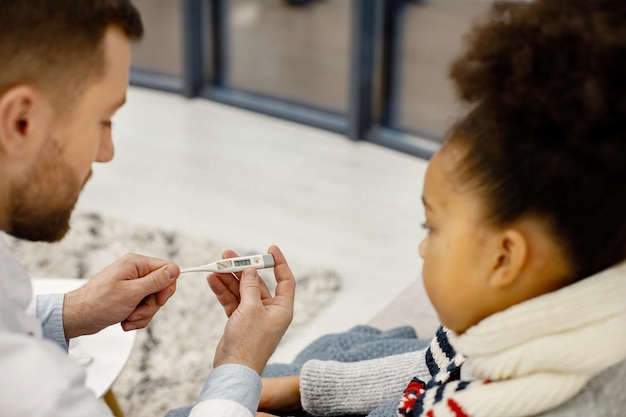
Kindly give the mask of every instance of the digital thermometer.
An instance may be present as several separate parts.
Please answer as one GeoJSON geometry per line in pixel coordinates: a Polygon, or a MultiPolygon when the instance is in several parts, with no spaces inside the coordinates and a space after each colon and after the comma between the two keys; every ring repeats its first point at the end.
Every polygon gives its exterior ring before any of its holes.
{"type": "Polygon", "coordinates": [[[182,269],[179,273],[196,272],[205,272],[228,273],[240,272],[248,268],[262,269],[274,267],[275,263],[272,254],[263,254],[261,255],[255,255],[224,259],[208,264],[192,268],[182,269]]]}

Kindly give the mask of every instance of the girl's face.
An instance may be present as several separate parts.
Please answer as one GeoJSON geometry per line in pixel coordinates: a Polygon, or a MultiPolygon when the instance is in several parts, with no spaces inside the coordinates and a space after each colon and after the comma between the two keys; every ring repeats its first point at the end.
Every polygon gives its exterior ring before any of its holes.
{"type": "Polygon", "coordinates": [[[485,203],[473,188],[461,182],[458,172],[463,153],[463,146],[449,141],[430,161],[425,178],[423,199],[425,207],[427,236],[420,244],[419,251],[423,261],[423,277],[425,288],[442,324],[459,334],[488,316],[530,299],[556,290],[573,282],[571,269],[559,241],[552,236],[548,222],[534,216],[523,216],[503,227],[495,227],[485,221],[485,203]]]}
{"type": "Polygon", "coordinates": [[[447,144],[430,160],[425,177],[423,201],[425,207],[427,236],[419,245],[419,252],[423,260],[423,277],[425,288],[442,324],[458,333],[462,333],[471,326],[493,313],[494,307],[486,296],[489,291],[488,284],[491,267],[494,261],[491,248],[500,235],[497,231],[487,226],[482,219],[483,209],[481,200],[467,187],[463,187],[458,182],[456,170],[463,153],[454,145],[447,144]]]}

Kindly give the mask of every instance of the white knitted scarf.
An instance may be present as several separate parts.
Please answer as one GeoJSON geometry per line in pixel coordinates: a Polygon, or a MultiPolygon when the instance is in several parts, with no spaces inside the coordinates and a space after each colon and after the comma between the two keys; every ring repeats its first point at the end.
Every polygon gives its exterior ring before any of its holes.
{"type": "Polygon", "coordinates": [[[414,378],[399,406],[399,415],[426,416],[430,417],[467,416],[475,417],[532,416],[551,409],[565,403],[581,390],[590,379],[607,368],[626,359],[626,262],[554,292],[526,301],[487,318],[460,335],[442,328],[433,341],[427,359],[434,380],[425,383],[414,378]],[[472,382],[458,380],[460,364],[475,378],[472,382]]]}

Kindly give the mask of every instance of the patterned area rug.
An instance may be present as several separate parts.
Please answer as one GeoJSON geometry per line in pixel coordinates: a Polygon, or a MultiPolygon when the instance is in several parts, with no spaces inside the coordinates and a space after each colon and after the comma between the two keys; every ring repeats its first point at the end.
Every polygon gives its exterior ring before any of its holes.
{"type": "MultiPolygon", "coordinates": [[[[213,355],[226,321],[223,311],[200,274],[181,277],[177,285],[177,292],[161,310],[146,329],[139,331],[133,351],[127,365],[112,387],[126,417],[161,417],[170,409],[193,404],[212,365],[213,355]]],[[[127,252],[134,252],[166,259],[183,267],[200,265],[218,259],[225,248],[216,242],[194,240],[174,231],[157,230],[133,226],[118,220],[106,218],[94,213],[75,213],[72,219],[72,229],[61,242],[53,244],[28,242],[7,238],[8,244],[33,277],[90,277],[127,252]]],[[[294,319],[283,340],[294,337],[330,302],[341,287],[341,281],[335,272],[324,270],[305,270],[302,266],[290,265],[298,280],[294,319]]],[[[266,248],[232,248],[242,255],[259,253],[266,248]]],[[[268,271],[260,271],[271,288],[274,276],[268,271]]]]}

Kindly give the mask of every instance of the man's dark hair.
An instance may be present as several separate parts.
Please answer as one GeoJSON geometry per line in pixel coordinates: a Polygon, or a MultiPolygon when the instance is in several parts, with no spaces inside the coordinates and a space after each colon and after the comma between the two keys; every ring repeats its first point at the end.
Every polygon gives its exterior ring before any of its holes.
{"type": "Polygon", "coordinates": [[[136,8],[127,0],[0,0],[0,94],[15,85],[23,83],[33,84],[49,93],[57,107],[68,107],[89,81],[102,75],[104,71],[104,51],[102,42],[106,29],[110,26],[118,27],[132,40],[139,40],[143,34],[143,28],[140,16],[136,8]]]}
{"type": "Polygon", "coordinates": [[[538,0],[532,3],[510,4],[495,4],[487,20],[477,25],[467,38],[467,49],[451,68],[451,76],[459,95],[472,109],[451,130],[448,141],[463,144],[467,151],[461,163],[460,178],[476,189],[487,204],[486,219],[494,224],[503,226],[524,216],[534,216],[546,221],[563,250],[578,279],[582,278],[626,259],[626,2],[622,0],[538,0]]]}

